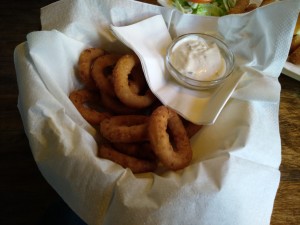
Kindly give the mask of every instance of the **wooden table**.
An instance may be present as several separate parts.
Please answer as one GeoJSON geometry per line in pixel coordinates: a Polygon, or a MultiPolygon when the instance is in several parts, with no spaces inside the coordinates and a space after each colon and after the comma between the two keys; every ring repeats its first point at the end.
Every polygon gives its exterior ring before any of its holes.
{"type": "MultiPolygon", "coordinates": [[[[60,201],[59,197],[56,193],[48,184],[41,175],[33,159],[17,107],[18,90],[17,86],[13,60],[13,53],[15,46],[26,40],[26,34],[40,29],[40,8],[52,2],[51,0],[29,0],[25,1],[21,0],[2,0],[0,4],[0,58],[1,112],[0,135],[1,139],[0,162],[0,224],[36,224],[50,207],[60,201]]],[[[279,121],[280,119],[280,129],[282,140],[282,163],[280,169],[282,174],[280,186],[276,197],[271,225],[294,225],[299,224],[300,218],[300,122],[300,82],[294,80],[281,74],[279,80],[282,86],[280,110],[279,121]]],[[[146,2],[156,4],[156,1],[143,1],[146,2]]]]}

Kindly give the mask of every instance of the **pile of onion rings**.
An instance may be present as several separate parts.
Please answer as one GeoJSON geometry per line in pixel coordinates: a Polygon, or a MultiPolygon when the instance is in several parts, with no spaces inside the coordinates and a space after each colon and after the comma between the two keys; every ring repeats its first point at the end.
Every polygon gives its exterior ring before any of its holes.
{"type": "Polygon", "coordinates": [[[144,76],[140,61],[136,55],[132,53],[122,55],[109,53],[99,48],[91,48],[83,51],[79,57],[78,68],[78,76],[84,87],[81,89],[72,91],[69,96],[74,105],[85,120],[95,127],[99,133],[100,139],[98,142],[98,157],[110,160],[120,165],[124,168],[129,168],[134,173],[154,172],[159,166],[170,170],[177,170],[182,169],[189,165],[192,159],[192,150],[190,142],[190,138],[200,130],[202,126],[194,124],[184,119],[171,109],[162,105],[149,88],[144,76]]]}

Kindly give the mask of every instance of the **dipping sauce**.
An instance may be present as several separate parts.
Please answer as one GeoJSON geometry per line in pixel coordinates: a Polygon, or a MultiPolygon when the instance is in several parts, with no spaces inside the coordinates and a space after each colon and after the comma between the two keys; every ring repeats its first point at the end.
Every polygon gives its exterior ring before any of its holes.
{"type": "Polygon", "coordinates": [[[213,43],[207,43],[206,40],[199,36],[194,35],[180,40],[173,46],[172,50],[169,55],[170,61],[174,68],[183,75],[192,79],[204,81],[208,81],[215,80],[221,77],[225,74],[226,70],[226,64],[224,59],[217,44],[213,43]]]}
{"type": "Polygon", "coordinates": [[[189,33],[177,37],[172,42],[167,49],[165,60],[167,72],[181,85],[190,89],[201,90],[210,89],[219,86],[233,74],[235,66],[234,54],[226,43],[220,39],[214,36],[202,33],[189,33]]]}

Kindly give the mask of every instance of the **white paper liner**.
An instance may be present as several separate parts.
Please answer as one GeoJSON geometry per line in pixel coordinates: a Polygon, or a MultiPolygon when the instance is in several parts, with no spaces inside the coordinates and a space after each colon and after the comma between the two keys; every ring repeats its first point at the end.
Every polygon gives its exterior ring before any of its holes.
{"type": "MultiPolygon", "coordinates": [[[[90,46],[103,46],[112,50],[121,47],[123,52],[127,50],[109,31],[109,25],[121,26],[132,24],[156,15],[162,14],[168,26],[179,35],[181,26],[187,30],[199,31],[206,26],[194,26],[201,23],[202,18],[192,18],[196,22],[183,27],[183,22],[191,18],[184,15],[173,17],[171,9],[125,0],[99,0],[77,1],[65,0],[50,5],[42,9],[42,23],[44,31],[29,33],[26,42],[17,46],[14,56],[19,92],[18,106],[35,160],[45,178],[70,207],[88,224],[120,224],[124,225],[143,224],[170,224],[174,225],[190,224],[269,225],[273,205],[280,178],[279,168],[281,155],[278,115],[280,87],[277,79],[285,62],[295,22],[299,12],[300,4],[299,0],[289,0],[262,8],[247,14],[222,17],[218,22],[219,32],[234,49],[236,40],[243,38],[246,44],[236,46],[238,61],[245,73],[237,88],[212,126],[206,126],[191,139],[194,154],[192,164],[184,170],[133,175],[129,169],[124,169],[109,160],[104,160],[97,157],[96,130],[81,117],[67,97],[70,91],[81,86],[75,75],[78,56],[83,49],[90,46]],[[178,30],[172,22],[175,18],[178,23],[178,30]],[[255,51],[257,45],[262,49],[255,51]]],[[[211,17],[202,17],[205,21],[211,17]]]]}

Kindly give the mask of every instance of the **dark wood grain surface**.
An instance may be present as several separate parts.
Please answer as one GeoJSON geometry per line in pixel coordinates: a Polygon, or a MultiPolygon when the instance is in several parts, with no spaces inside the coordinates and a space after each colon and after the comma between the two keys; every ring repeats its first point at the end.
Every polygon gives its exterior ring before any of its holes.
{"type": "MultiPolygon", "coordinates": [[[[40,29],[40,8],[52,2],[51,0],[1,0],[0,5],[0,96],[1,101],[0,108],[0,142],[1,146],[0,151],[0,224],[5,224],[9,225],[18,224],[44,224],[39,222],[44,215],[56,204],[62,200],[56,193],[49,185],[41,175],[32,156],[17,107],[18,90],[16,81],[16,77],[13,60],[13,52],[15,47],[26,39],[26,34],[40,29]]],[[[279,121],[280,119],[280,130],[282,141],[282,163],[280,167],[281,173],[281,183],[276,198],[273,212],[271,225],[298,225],[300,220],[300,82],[294,80],[281,74],[279,80],[282,86],[280,110],[279,121]]],[[[146,2],[156,4],[156,1],[143,1],[146,2]]]]}

